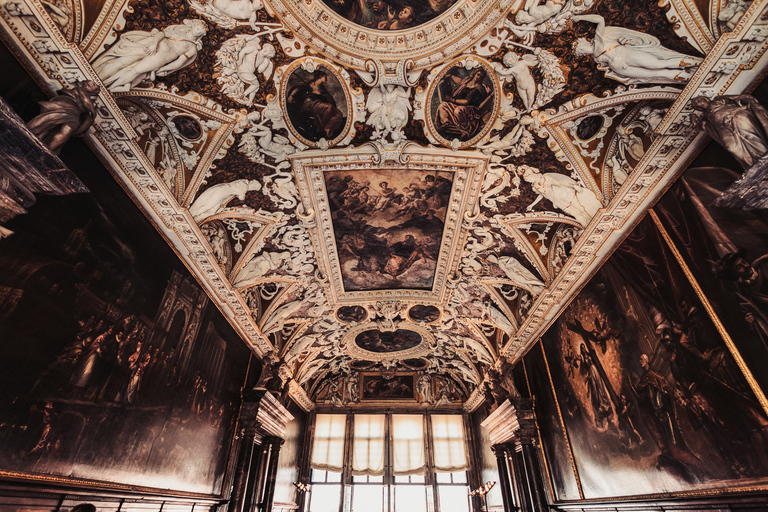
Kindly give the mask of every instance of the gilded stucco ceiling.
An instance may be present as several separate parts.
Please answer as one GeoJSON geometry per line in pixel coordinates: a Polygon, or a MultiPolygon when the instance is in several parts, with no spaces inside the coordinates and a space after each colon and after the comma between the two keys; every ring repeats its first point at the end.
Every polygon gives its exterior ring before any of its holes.
{"type": "Polygon", "coordinates": [[[91,78],[100,84],[96,127],[86,136],[90,145],[189,266],[256,354],[279,370],[298,404],[355,402],[358,397],[358,371],[417,375],[421,401],[463,404],[470,410],[481,402],[489,367],[514,363],[706,141],[689,100],[697,95],[740,94],[763,76],[768,29],[764,2],[573,0],[563,2],[395,0],[385,2],[330,0],[118,0],[101,5],[77,0],[5,0],[0,11],[3,38],[49,93],[91,78]]]}

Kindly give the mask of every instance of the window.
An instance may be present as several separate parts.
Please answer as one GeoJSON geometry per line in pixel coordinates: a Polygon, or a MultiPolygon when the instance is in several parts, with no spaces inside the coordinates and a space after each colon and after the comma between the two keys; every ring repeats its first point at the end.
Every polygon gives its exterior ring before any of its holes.
{"type": "Polygon", "coordinates": [[[467,477],[468,462],[462,416],[455,414],[318,414],[316,418],[315,437],[312,459],[312,489],[309,496],[308,512],[469,512],[469,489],[467,477]],[[352,432],[351,439],[345,443],[344,435],[347,428],[352,432]]]}

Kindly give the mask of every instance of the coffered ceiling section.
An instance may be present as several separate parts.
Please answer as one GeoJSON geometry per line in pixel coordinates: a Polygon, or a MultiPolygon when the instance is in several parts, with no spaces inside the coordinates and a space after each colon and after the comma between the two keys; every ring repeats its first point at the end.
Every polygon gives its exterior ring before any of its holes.
{"type": "Polygon", "coordinates": [[[416,386],[415,400],[474,408],[481,401],[489,369],[516,361],[630,228],[705,143],[690,98],[742,92],[763,75],[766,63],[767,1],[617,0],[522,1],[444,0],[135,0],[123,1],[4,0],[0,13],[3,38],[50,94],[88,79],[99,82],[98,117],[87,141],[174,246],[257,355],[270,362],[289,383],[291,396],[306,409],[319,403],[356,403],[368,376],[384,373],[379,386],[416,386]]]}

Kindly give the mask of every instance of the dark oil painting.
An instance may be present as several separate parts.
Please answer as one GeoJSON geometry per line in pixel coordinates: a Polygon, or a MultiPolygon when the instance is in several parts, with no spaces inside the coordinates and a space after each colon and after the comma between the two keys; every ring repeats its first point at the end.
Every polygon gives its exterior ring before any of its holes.
{"type": "Polygon", "coordinates": [[[553,387],[564,419],[585,499],[707,489],[727,489],[768,482],[768,420],[749,384],[650,215],[645,217],[541,339],[552,373],[553,387]]]}
{"type": "Polygon", "coordinates": [[[363,373],[361,376],[361,400],[415,400],[414,374],[399,374],[389,377],[379,374],[371,374],[363,373]]]}
{"type": "Polygon", "coordinates": [[[355,344],[365,350],[378,353],[396,352],[409,349],[418,346],[422,340],[420,333],[405,329],[397,329],[394,331],[381,331],[377,329],[370,329],[362,332],[355,337],[355,344]]]}
{"type": "Polygon", "coordinates": [[[389,289],[432,289],[452,185],[453,175],[449,172],[434,172],[399,170],[373,170],[364,172],[333,171],[325,173],[326,190],[331,209],[336,244],[345,291],[389,289]]]}
{"type": "Polygon", "coordinates": [[[287,84],[285,100],[285,107],[291,125],[295,132],[308,143],[312,144],[324,139],[329,142],[335,141],[343,132],[347,124],[348,108],[345,92],[343,87],[337,76],[329,69],[324,66],[317,66],[314,71],[310,72],[300,68],[294,69],[287,78],[287,84]]]}
{"type": "Polygon", "coordinates": [[[418,304],[411,307],[408,311],[408,318],[416,322],[432,323],[440,318],[440,311],[437,307],[428,305],[418,305],[418,304]]]}
{"type": "MultiPolygon", "coordinates": [[[[248,350],[160,236],[92,156],[85,157],[91,180],[54,196],[26,181],[23,188],[36,191],[23,212],[2,223],[4,236],[0,236],[0,387],[0,469],[21,475],[40,474],[217,495],[221,494],[248,357],[248,350]]],[[[16,149],[2,141],[0,151],[5,154],[16,149]]],[[[63,174],[57,171],[51,184],[60,182],[63,174]]]]}
{"type": "Polygon", "coordinates": [[[336,311],[336,316],[340,321],[348,323],[360,323],[367,319],[368,313],[366,309],[362,306],[341,306],[336,311]]]}
{"type": "Polygon", "coordinates": [[[380,30],[401,30],[420,25],[432,20],[447,10],[457,0],[324,0],[324,3],[340,15],[353,23],[368,28],[380,30]]]}
{"type": "Polygon", "coordinates": [[[489,70],[482,66],[477,66],[471,69],[453,65],[439,80],[433,91],[430,101],[430,112],[432,123],[440,136],[449,141],[456,139],[462,142],[468,141],[480,134],[489,122],[493,112],[494,102],[494,86],[489,74],[489,70]]]}

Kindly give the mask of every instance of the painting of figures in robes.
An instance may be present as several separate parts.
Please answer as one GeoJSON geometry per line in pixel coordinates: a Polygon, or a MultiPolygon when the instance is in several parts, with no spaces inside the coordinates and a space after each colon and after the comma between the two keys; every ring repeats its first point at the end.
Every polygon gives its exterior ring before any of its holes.
{"type": "Polygon", "coordinates": [[[639,223],[613,255],[570,304],[541,340],[551,370],[552,388],[558,401],[585,499],[708,489],[735,489],[741,486],[768,484],[768,418],[746,375],[742,372],[650,214],[639,223]]]}
{"type": "Polygon", "coordinates": [[[215,495],[222,494],[249,351],[157,232],[97,162],[86,168],[102,173],[96,188],[105,200],[97,199],[91,181],[68,195],[37,194],[27,212],[3,223],[9,234],[0,240],[0,387],[0,470],[23,479],[37,476],[95,481],[102,485],[116,484],[215,495]]]}
{"type": "Polygon", "coordinates": [[[428,290],[432,288],[441,245],[445,219],[453,181],[453,173],[398,170],[376,170],[368,172],[355,172],[335,171],[325,173],[326,190],[332,214],[332,223],[345,291],[407,288],[428,290]]]}

